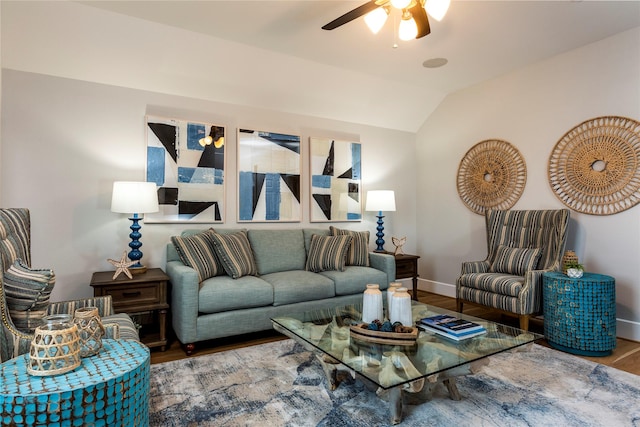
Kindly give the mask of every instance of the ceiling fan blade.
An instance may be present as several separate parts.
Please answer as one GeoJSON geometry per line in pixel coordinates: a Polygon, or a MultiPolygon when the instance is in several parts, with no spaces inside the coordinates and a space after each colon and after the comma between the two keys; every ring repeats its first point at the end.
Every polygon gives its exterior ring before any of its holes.
{"type": "Polygon", "coordinates": [[[348,12],[334,20],[323,26],[322,29],[327,30],[332,30],[343,25],[368,13],[380,7],[375,0],[372,0],[348,12]]]}
{"type": "Polygon", "coordinates": [[[430,34],[430,27],[428,19],[427,14],[421,2],[417,0],[416,5],[408,9],[416,23],[418,29],[418,33],[415,39],[418,39],[427,35],[430,34]]]}

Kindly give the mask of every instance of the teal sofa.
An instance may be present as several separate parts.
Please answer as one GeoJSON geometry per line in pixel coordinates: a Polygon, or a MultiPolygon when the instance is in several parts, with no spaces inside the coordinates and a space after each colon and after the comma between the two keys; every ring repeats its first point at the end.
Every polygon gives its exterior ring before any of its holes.
{"type": "MultiPolygon", "coordinates": [[[[187,355],[194,354],[196,342],[272,329],[270,318],[296,312],[322,309],[361,302],[363,293],[369,283],[379,284],[383,291],[395,278],[395,258],[390,254],[369,252],[369,267],[359,266],[346,266],[344,271],[324,271],[316,273],[305,270],[312,234],[329,236],[329,229],[291,229],[248,230],[247,235],[258,270],[257,276],[245,276],[235,279],[227,275],[221,275],[205,279],[200,283],[197,271],[183,263],[173,243],[167,245],[166,272],[171,279],[171,305],[173,329],[178,339],[184,346],[187,355]]],[[[181,236],[191,236],[204,230],[185,230],[181,236]]],[[[217,229],[217,233],[223,234],[240,231],[217,229]]]]}

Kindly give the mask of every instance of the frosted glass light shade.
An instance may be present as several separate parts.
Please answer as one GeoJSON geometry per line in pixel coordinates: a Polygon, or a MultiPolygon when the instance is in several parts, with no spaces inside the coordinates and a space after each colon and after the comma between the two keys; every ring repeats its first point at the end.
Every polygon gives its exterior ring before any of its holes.
{"type": "Polygon", "coordinates": [[[391,2],[392,6],[398,9],[403,9],[407,7],[411,2],[411,0],[391,0],[391,2]]]}
{"type": "Polygon", "coordinates": [[[450,5],[450,0],[427,0],[425,7],[426,12],[432,17],[438,21],[441,21],[447,12],[450,5]]]}
{"type": "Polygon", "coordinates": [[[405,20],[404,16],[399,25],[398,35],[401,40],[406,41],[411,40],[416,38],[418,31],[417,25],[413,17],[405,20]]]}
{"type": "Polygon", "coordinates": [[[367,197],[365,211],[396,211],[395,202],[395,196],[393,190],[373,190],[367,192],[367,197]]]}
{"type": "Polygon", "coordinates": [[[156,184],[152,182],[141,182],[117,181],[113,184],[111,212],[132,214],[133,213],[150,213],[159,211],[158,202],[158,198],[156,184]]]}
{"type": "Polygon", "coordinates": [[[381,30],[387,19],[389,11],[381,6],[365,15],[364,19],[366,24],[373,33],[376,34],[381,30]]]}

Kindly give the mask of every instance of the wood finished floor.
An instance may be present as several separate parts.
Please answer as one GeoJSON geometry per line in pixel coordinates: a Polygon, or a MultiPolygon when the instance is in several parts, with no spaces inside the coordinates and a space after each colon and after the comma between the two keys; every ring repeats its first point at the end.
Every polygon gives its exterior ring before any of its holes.
{"type": "MultiPolygon", "coordinates": [[[[197,343],[195,356],[219,352],[286,339],[284,336],[274,331],[262,332],[197,343]]],[[[610,356],[600,357],[583,357],[587,359],[638,375],[640,375],[640,343],[618,338],[616,348],[610,356]]],[[[504,316],[485,308],[473,306],[464,306],[464,313],[480,318],[510,325],[517,327],[519,323],[515,317],[504,316]]],[[[151,364],[183,359],[187,357],[181,347],[180,342],[173,338],[168,349],[164,352],[154,348],[151,353],[151,364]]],[[[451,310],[455,310],[455,299],[448,297],[421,291],[419,291],[418,298],[421,302],[451,310]]],[[[538,320],[531,320],[530,330],[542,334],[543,332],[543,322],[538,320]]],[[[542,340],[539,344],[548,345],[546,341],[542,340]]]]}

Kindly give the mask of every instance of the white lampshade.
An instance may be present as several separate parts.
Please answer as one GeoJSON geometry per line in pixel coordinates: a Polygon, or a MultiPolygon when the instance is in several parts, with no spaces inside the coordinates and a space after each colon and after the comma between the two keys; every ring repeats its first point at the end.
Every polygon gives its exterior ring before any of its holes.
{"type": "Polygon", "coordinates": [[[388,8],[380,7],[365,15],[364,19],[366,24],[373,33],[376,34],[379,32],[384,25],[387,19],[389,12],[388,8]]]}
{"type": "Polygon", "coordinates": [[[373,190],[367,192],[367,197],[365,210],[369,211],[396,211],[395,202],[395,196],[393,190],[373,190]]]}
{"type": "Polygon", "coordinates": [[[398,32],[398,36],[401,40],[406,41],[410,40],[415,39],[418,33],[417,25],[413,17],[409,13],[409,17],[407,20],[404,15],[399,26],[398,32]]]}
{"type": "Polygon", "coordinates": [[[450,5],[450,0],[427,0],[425,7],[426,12],[432,17],[438,21],[441,21],[447,12],[450,5]]]}
{"type": "Polygon", "coordinates": [[[111,212],[132,214],[133,213],[139,214],[146,213],[158,212],[159,208],[158,203],[158,198],[156,184],[152,182],[138,182],[118,181],[113,183],[113,187],[111,208],[111,212]]]}

